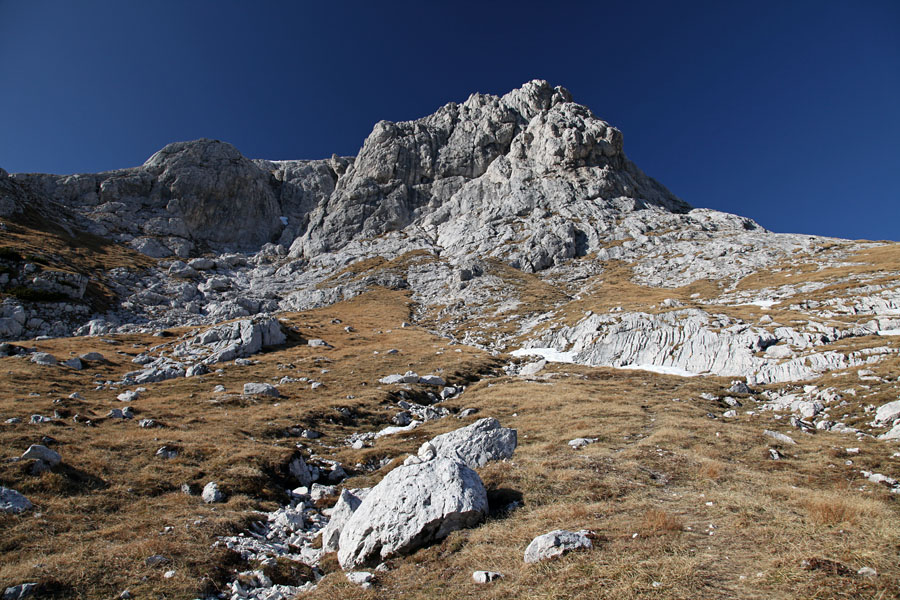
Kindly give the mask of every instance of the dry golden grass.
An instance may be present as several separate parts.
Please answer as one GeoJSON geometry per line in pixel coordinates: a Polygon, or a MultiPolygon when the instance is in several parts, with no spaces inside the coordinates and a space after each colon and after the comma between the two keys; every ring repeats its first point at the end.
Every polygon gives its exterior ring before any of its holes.
{"type": "MultiPolygon", "coordinates": [[[[296,330],[292,342],[253,357],[260,363],[242,367],[226,363],[224,373],[152,384],[133,405],[139,417],[156,417],[166,428],[146,430],[134,423],[104,420],[120,389],[94,389],[94,380],[114,380],[135,367],[129,359],[150,346],[178,338],[116,336],[113,345],[92,337],[26,343],[62,358],[96,349],[109,359],[79,372],[38,366],[20,358],[0,358],[0,418],[60,412],[67,416],[52,425],[0,425],[0,445],[13,457],[46,435],[53,437],[65,463],[53,471],[32,477],[21,463],[0,463],[0,483],[22,491],[37,504],[34,512],[0,518],[0,584],[40,581],[51,598],[111,598],[127,587],[138,597],[186,597],[217,590],[238,571],[253,567],[230,553],[209,550],[217,536],[242,530],[256,516],[252,510],[272,510],[284,501],[285,467],[299,439],[284,436],[289,426],[308,427],[323,432],[322,440],[303,440],[305,451],[338,460],[351,469],[350,488],[374,484],[400,460],[372,473],[354,472],[351,466],[387,457],[401,459],[431,437],[489,415],[518,430],[520,445],[512,459],[481,468],[493,512],[484,524],[391,563],[372,591],[352,587],[337,570],[333,554],[322,562],[327,575],[309,598],[831,598],[896,597],[900,581],[895,552],[900,545],[897,497],[858,475],[862,468],[900,477],[887,444],[829,433],[799,434],[782,461],[767,460],[772,440],[762,435],[763,428],[785,430],[766,413],[725,421],[706,417],[721,408],[699,397],[704,392],[719,394],[731,383],[729,378],[678,378],[637,371],[554,365],[533,380],[498,375],[502,359],[399,324],[409,318],[410,300],[401,293],[380,290],[325,309],[283,316],[296,330]],[[340,443],[349,433],[381,429],[396,411],[394,387],[375,384],[380,376],[408,370],[439,373],[453,384],[469,383],[466,393],[443,404],[451,409],[478,408],[474,417],[432,421],[407,434],[378,439],[373,448],[354,450],[340,443]],[[535,536],[557,528],[594,530],[595,549],[537,565],[524,565],[523,550],[535,536]],[[301,383],[281,385],[281,399],[244,398],[238,393],[246,381],[276,381],[285,375],[311,377],[326,384],[316,391],[301,383]],[[876,579],[853,578],[838,571],[804,569],[800,561],[811,556],[837,561],[853,570],[870,565],[879,571],[876,579]],[[210,506],[180,492],[182,482],[199,489],[208,480],[216,480],[229,495],[227,503],[210,506]],[[482,588],[470,581],[473,569],[502,571],[503,580],[482,588]],[[162,444],[179,448],[179,457],[164,462],[153,455],[162,444]],[[143,559],[157,552],[173,559],[166,567],[146,567],[143,559]],[[296,341],[300,336],[325,338],[334,348],[312,348],[296,341]],[[597,437],[600,441],[574,451],[565,442],[575,437],[597,437]],[[76,412],[96,420],[96,427],[76,426],[69,417],[76,412]],[[840,447],[861,447],[850,466],[840,447]],[[161,577],[167,567],[178,572],[172,580],[161,577]],[[341,417],[336,408],[349,408],[353,417],[341,417]],[[218,383],[226,387],[224,395],[211,392],[218,383]],[[77,389],[84,400],[66,398],[77,389]]],[[[298,581],[309,574],[281,564],[279,578],[298,581]]],[[[887,376],[900,360],[891,358],[877,371],[887,376]]]]}
{"type": "Polygon", "coordinates": [[[645,512],[641,526],[641,531],[645,534],[676,532],[682,531],[683,525],[680,519],[673,515],[663,510],[655,509],[649,509],[645,512]]]}
{"type": "Polygon", "coordinates": [[[0,234],[0,247],[13,249],[23,256],[35,257],[46,264],[48,269],[86,274],[91,278],[84,298],[97,310],[107,310],[113,303],[114,293],[101,281],[97,281],[97,273],[120,267],[131,269],[141,269],[154,265],[156,260],[107,239],[81,231],[64,228],[31,209],[4,221],[8,228],[0,234]]]}

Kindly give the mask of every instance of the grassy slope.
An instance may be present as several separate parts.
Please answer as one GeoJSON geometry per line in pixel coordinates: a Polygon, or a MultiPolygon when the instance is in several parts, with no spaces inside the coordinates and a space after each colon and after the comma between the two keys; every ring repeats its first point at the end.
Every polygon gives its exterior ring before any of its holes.
{"type": "MultiPolygon", "coordinates": [[[[0,482],[26,493],[37,505],[34,512],[0,518],[0,585],[39,580],[60,597],[107,598],[128,587],[136,595],[178,598],[219,588],[231,571],[250,567],[224,552],[209,550],[217,535],[245,528],[255,509],[274,509],[282,500],[283,471],[298,439],[277,436],[290,425],[310,426],[325,433],[323,440],[306,442],[310,449],[351,466],[387,456],[402,458],[427,438],[488,414],[519,430],[520,446],[511,462],[488,465],[481,472],[495,507],[520,499],[523,507],[395,562],[371,592],[351,587],[339,572],[328,575],[311,598],[508,598],[714,598],[719,597],[770,598],[892,597],[897,594],[900,572],[895,560],[900,541],[896,498],[857,475],[861,467],[898,477],[887,444],[828,433],[795,436],[798,446],[781,448],[787,458],[777,463],[766,458],[773,441],[761,435],[764,428],[786,429],[766,415],[723,421],[706,417],[723,409],[699,397],[702,392],[720,393],[729,381],[715,378],[675,378],[646,373],[572,367],[551,369],[551,379],[531,381],[504,377],[486,378],[446,405],[454,408],[477,407],[480,413],[462,422],[454,418],[428,423],[410,434],[378,440],[374,448],[356,451],[339,444],[350,432],[377,430],[395,413],[387,387],[374,384],[381,375],[413,369],[420,373],[440,372],[454,384],[496,367],[499,360],[477,350],[448,343],[419,329],[398,327],[408,317],[409,303],[402,293],[377,291],[337,306],[284,316],[303,337],[322,337],[335,347],[324,350],[293,343],[257,356],[258,364],[246,367],[224,365],[225,373],[153,384],[133,405],[139,417],[154,417],[167,425],[162,429],[139,429],[137,423],[102,420],[109,408],[121,406],[114,390],[92,390],[94,373],[110,380],[133,368],[129,356],[166,339],[144,336],[117,336],[115,346],[94,338],[48,340],[32,344],[61,358],[95,349],[110,359],[80,372],[38,366],[20,358],[0,358],[0,417],[24,417],[60,410],[96,418],[97,427],[78,426],[69,419],[46,425],[0,425],[0,445],[13,457],[46,434],[56,438],[64,465],[35,477],[20,462],[0,464],[0,482]],[[587,528],[596,532],[596,550],[526,567],[521,556],[532,537],[556,528],[587,528]],[[283,399],[244,398],[237,393],[247,381],[275,381],[285,375],[311,377],[326,384],[315,392],[302,383],[282,385],[283,399]],[[872,565],[880,574],[874,581],[801,568],[801,558],[830,558],[855,569],[872,565]],[[226,504],[211,506],[178,491],[182,482],[200,486],[214,479],[231,495],[226,504]],[[475,569],[501,570],[505,579],[485,588],[469,579],[475,569]],[[574,452],[565,443],[576,436],[600,437],[599,443],[574,452]],[[153,456],[163,444],[180,448],[180,457],[166,462],[153,456]],[[157,552],[173,559],[167,567],[146,567],[142,560],[157,552]],[[337,407],[351,408],[356,419],[340,419],[337,407]],[[80,390],[85,400],[53,402],[80,390]],[[844,456],[847,446],[860,446],[860,456],[844,456]],[[172,580],[161,577],[168,567],[178,571],[172,580]],[[226,386],[226,394],[211,393],[217,383],[226,386]]],[[[372,484],[397,463],[349,480],[347,486],[372,484]]],[[[325,569],[335,569],[335,559],[328,557],[325,569]]]]}

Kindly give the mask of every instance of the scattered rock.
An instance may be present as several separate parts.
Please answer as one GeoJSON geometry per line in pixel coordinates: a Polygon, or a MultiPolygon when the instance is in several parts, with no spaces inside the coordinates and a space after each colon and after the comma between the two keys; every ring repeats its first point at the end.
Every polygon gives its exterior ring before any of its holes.
{"type": "Polygon", "coordinates": [[[780,442],[791,445],[796,445],[796,442],[790,437],[782,433],[769,430],[764,430],[764,435],[768,436],[780,442]]]}
{"type": "Polygon", "coordinates": [[[209,482],[204,487],[201,496],[204,502],[208,504],[224,502],[226,496],[220,490],[218,486],[215,482],[209,482]]]}
{"type": "Polygon", "coordinates": [[[528,363],[522,366],[519,371],[519,375],[523,377],[531,377],[535,375],[543,369],[546,365],[547,361],[542,359],[538,361],[528,363]]]}
{"type": "Polygon", "coordinates": [[[486,571],[474,571],[472,577],[474,582],[480,584],[484,584],[492,582],[498,580],[502,578],[502,574],[498,572],[486,571]]]}
{"type": "Polygon", "coordinates": [[[81,360],[77,357],[73,357],[61,363],[64,365],[75,370],[82,370],[84,365],[81,360]]]}
{"type": "Polygon", "coordinates": [[[387,384],[401,384],[405,383],[410,384],[414,384],[419,382],[419,376],[414,372],[408,371],[404,374],[395,374],[389,375],[380,379],[378,383],[387,384]]]}
{"type": "Polygon", "coordinates": [[[575,449],[579,449],[587,445],[595,443],[600,439],[598,438],[576,438],[569,441],[568,444],[571,448],[575,449]]]}
{"type": "Polygon", "coordinates": [[[83,354],[79,357],[82,361],[95,362],[105,361],[104,355],[98,352],[89,352],[83,354]]]}
{"type": "Polygon", "coordinates": [[[158,554],[147,557],[144,562],[146,566],[152,567],[169,564],[171,560],[162,555],[158,554]]]}
{"type": "Polygon", "coordinates": [[[117,400],[124,402],[131,402],[138,399],[140,395],[137,391],[128,390],[117,395],[117,400]]]}
{"type": "Polygon", "coordinates": [[[246,395],[263,395],[278,398],[281,396],[277,388],[270,384],[266,383],[245,383],[243,387],[243,393],[246,395]]]}
{"type": "Polygon", "coordinates": [[[726,390],[730,393],[739,394],[752,394],[752,390],[750,388],[745,382],[738,380],[732,382],[731,386],[726,390]]]}
{"type": "Polygon", "coordinates": [[[878,408],[876,412],[875,419],[876,422],[887,422],[892,421],[900,417],[900,399],[883,405],[878,408]]]}
{"type": "Polygon", "coordinates": [[[7,587],[3,593],[2,600],[23,600],[32,596],[37,592],[38,584],[33,582],[23,583],[15,586],[7,587]]]}
{"type": "Polygon", "coordinates": [[[178,454],[177,449],[167,446],[162,446],[156,451],[155,455],[159,458],[166,460],[176,458],[178,454]]]}
{"type": "Polygon", "coordinates": [[[523,559],[527,563],[533,563],[561,556],[571,551],[582,549],[590,549],[594,546],[588,536],[589,532],[584,530],[577,532],[562,530],[556,530],[537,537],[527,546],[523,559]]]}
{"type": "Polygon", "coordinates": [[[352,571],[345,574],[347,580],[356,585],[358,585],[366,589],[372,587],[372,583],[374,580],[374,576],[372,573],[363,571],[352,571]]]}
{"type": "Polygon", "coordinates": [[[20,513],[31,509],[33,505],[24,495],[12,489],[0,486],[0,512],[12,514],[20,513]]]}
{"type": "Polygon", "coordinates": [[[54,366],[58,364],[57,359],[52,355],[48,353],[41,352],[37,352],[32,355],[30,360],[34,363],[39,365],[48,366],[54,366]]]}
{"type": "Polygon", "coordinates": [[[61,458],[60,454],[50,449],[43,445],[36,444],[30,446],[21,457],[24,460],[35,459],[46,464],[51,468],[56,466],[61,462],[61,458]]]}

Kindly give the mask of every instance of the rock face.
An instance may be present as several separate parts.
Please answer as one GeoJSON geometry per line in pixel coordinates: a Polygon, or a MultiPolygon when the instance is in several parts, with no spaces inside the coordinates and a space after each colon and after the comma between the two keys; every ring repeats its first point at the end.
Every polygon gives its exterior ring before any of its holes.
{"type": "Polygon", "coordinates": [[[343,569],[352,569],[361,565],[375,564],[393,556],[405,554],[436,540],[442,539],[455,530],[473,526],[483,520],[488,510],[486,490],[477,474],[462,463],[446,458],[436,458],[425,463],[397,467],[372,489],[343,527],[340,533],[338,559],[343,569]]]}
{"type": "Polygon", "coordinates": [[[511,457],[517,445],[517,434],[516,430],[501,427],[499,421],[493,418],[483,418],[470,425],[445,434],[440,435],[425,443],[419,451],[420,458],[426,452],[429,444],[436,456],[450,458],[462,462],[472,469],[483,467],[487,462],[511,457]]]}

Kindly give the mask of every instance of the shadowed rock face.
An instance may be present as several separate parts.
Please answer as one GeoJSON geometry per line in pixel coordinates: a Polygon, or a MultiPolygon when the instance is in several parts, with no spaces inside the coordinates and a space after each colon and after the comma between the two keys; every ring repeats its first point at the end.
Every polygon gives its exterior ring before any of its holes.
{"type": "Polygon", "coordinates": [[[166,210],[175,217],[158,221],[152,230],[145,230],[147,234],[188,236],[215,245],[232,245],[258,247],[277,238],[283,228],[279,205],[274,191],[275,183],[273,176],[242,156],[234,146],[223,142],[205,139],[192,142],[181,142],[168,145],[145,162],[141,170],[153,177],[161,201],[166,202],[166,210]]]}

